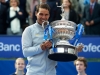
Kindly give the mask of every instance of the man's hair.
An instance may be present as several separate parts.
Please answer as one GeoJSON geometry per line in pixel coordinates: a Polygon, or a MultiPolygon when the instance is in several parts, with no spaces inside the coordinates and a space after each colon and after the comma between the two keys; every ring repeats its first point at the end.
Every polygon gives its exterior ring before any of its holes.
{"type": "Polygon", "coordinates": [[[48,10],[50,13],[50,8],[48,4],[40,3],[42,4],[38,4],[36,7],[36,12],[39,12],[39,8],[42,8],[48,10]]]}
{"type": "Polygon", "coordinates": [[[76,62],[79,61],[83,62],[85,67],[87,67],[87,60],[83,57],[78,57],[74,62],[75,67],[76,66],[76,62]]]}

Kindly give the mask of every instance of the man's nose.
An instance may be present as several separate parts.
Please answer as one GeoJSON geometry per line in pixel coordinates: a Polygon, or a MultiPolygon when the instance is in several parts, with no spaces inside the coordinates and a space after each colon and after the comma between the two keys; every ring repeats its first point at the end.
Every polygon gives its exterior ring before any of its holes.
{"type": "Polygon", "coordinates": [[[46,18],[45,14],[44,16],[43,14],[42,18],[46,18]]]}

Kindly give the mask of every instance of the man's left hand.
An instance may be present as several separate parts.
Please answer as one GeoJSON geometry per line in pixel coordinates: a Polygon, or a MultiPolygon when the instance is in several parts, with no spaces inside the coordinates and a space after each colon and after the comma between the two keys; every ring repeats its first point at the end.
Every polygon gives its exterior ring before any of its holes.
{"type": "Polygon", "coordinates": [[[76,50],[79,52],[81,52],[84,46],[82,43],[80,44],[76,47],[76,50]]]}

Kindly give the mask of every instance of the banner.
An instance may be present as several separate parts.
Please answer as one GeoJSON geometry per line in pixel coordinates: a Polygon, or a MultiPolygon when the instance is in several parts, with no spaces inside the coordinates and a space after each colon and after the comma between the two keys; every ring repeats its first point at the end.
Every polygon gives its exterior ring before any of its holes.
{"type": "Polygon", "coordinates": [[[8,58],[17,57],[23,57],[21,45],[21,36],[0,36],[0,57],[8,58]]]}
{"type": "MultiPolygon", "coordinates": [[[[23,57],[22,51],[21,40],[21,36],[0,36],[0,57],[8,58],[15,57],[23,57]]],[[[79,41],[79,43],[83,43],[84,44],[84,48],[83,48],[82,52],[80,52],[79,51],[78,56],[82,56],[88,58],[100,58],[100,36],[82,36],[82,37],[79,41]]]]}
{"type": "Polygon", "coordinates": [[[85,36],[81,38],[79,42],[79,43],[83,43],[84,44],[84,48],[83,48],[82,52],[80,52],[79,51],[78,56],[83,56],[87,58],[100,58],[100,36],[85,36]]]}

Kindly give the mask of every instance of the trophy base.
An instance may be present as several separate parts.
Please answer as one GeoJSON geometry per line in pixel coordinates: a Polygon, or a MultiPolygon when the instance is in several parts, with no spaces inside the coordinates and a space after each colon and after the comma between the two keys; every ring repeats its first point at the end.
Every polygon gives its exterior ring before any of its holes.
{"type": "Polygon", "coordinates": [[[77,59],[77,56],[75,54],[63,53],[52,53],[54,54],[50,54],[49,53],[48,58],[55,61],[59,61],[64,62],[73,61],[77,59]]]}
{"type": "Polygon", "coordinates": [[[55,61],[64,61],[62,62],[66,61],[65,62],[69,61],[73,61],[77,59],[77,51],[73,45],[56,45],[55,49],[52,50],[52,48],[49,52],[48,58],[55,61]]]}

